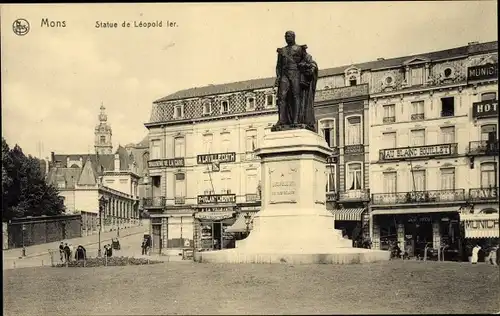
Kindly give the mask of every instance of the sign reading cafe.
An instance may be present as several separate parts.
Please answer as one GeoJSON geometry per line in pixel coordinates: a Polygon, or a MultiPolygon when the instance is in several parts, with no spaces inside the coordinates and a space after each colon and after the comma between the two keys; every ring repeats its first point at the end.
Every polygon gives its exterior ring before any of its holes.
{"type": "Polygon", "coordinates": [[[385,149],[381,150],[381,160],[403,159],[407,158],[420,157],[448,156],[453,154],[452,145],[454,144],[443,144],[441,145],[434,145],[428,146],[414,147],[395,149],[385,149]]]}
{"type": "Polygon", "coordinates": [[[215,161],[221,162],[222,163],[231,162],[235,162],[236,160],[236,154],[235,152],[231,152],[229,153],[219,153],[200,155],[197,156],[197,163],[200,164],[211,164],[215,161]]]}

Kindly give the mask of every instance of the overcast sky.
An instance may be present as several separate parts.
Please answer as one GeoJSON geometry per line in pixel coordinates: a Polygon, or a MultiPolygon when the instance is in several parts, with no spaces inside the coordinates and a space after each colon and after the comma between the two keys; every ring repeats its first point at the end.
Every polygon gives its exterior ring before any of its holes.
{"type": "Polygon", "coordinates": [[[94,131],[101,102],[106,106],[113,133],[113,146],[141,141],[148,133],[143,124],[149,120],[152,101],[179,90],[198,86],[274,76],[276,48],[284,45],[283,34],[288,29],[295,30],[298,44],[307,44],[320,69],[373,60],[380,57],[390,58],[461,46],[473,41],[483,42],[497,40],[497,1],[463,1],[437,2],[380,2],[312,3],[164,4],[73,4],[47,5],[1,5],[2,133],[12,147],[17,142],[26,153],[39,156],[38,142],[43,142],[42,158],[51,153],[85,153],[93,149],[94,131]],[[152,21],[163,20],[163,28],[121,28],[122,21],[152,21]],[[17,36],[12,30],[12,22],[18,18],[26,18],[32,27],[26,36],[17,36]],[[67,22],[65,28],[41,28],[42,18],[67,22]],[[120,28],[94,28],[97,20],[119,23],[120,28]],[[176,22],[177,27],[166,27],[166,21],[176,22]]]}

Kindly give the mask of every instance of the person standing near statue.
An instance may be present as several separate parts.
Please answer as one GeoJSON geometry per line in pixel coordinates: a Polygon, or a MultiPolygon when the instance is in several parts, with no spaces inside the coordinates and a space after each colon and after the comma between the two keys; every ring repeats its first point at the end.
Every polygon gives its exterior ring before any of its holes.
{"type": "Polygon", "coordinates": [[[275,131],[286,129],[305,128],[316,132],[316,125],[314,111],[314,99],[318,74],[318,67],[316,63],[306,51],[308,45],[297,45],[295,41],[295,34],[292,30],[285,33],[285,39],[287,46],[277,49],[278,57],[277,56],[276,77],[275,86],[278,87],[277,97],[278,109],[278,121],[272,130],[275,131]]]}

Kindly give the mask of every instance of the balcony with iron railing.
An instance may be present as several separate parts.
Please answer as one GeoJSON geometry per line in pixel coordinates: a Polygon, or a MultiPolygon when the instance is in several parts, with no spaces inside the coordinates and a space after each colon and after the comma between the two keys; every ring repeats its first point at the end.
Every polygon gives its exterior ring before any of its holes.
{"type": "Polygon", "coordinates": [[[344,154],[360,154],[364,153],[364,145],[362,144],[354,144],[350,145],[345,145],[344,148],[344,154]]]}
{"type": "Polygon", "coordinates": [[[372,198],[371,201],[372,205],[389,205],[410,204],[433,203],[443,203],[462,202],[466,200],[465,189],[447,189],[445,190],[434,190],[420,191],[404,192],[382,193],[378,193],[372,194],[372,198]]]}
{"type": "Polygon", "coordinates": [[[470,202],[498,202],[499,200],[499,188],[497,187],[488,187],[484,188],[472,188],[469,190],[469,194],[468,199],[470,202]]]}
{"type": "Polygon", "coordinates": [[[329,202],[337,201],[338,199],[338,192],[332,191],[328,192],[326,192],[326,201],[329,202]]]}
{"type": "Polygon", "coordinates": [[[165,196],[154,196],[156,197],[151,197],[143,198],[142,203],[143,207],[147,209],[148,208],[161,208],[166,206],[166,200],[165,196]]]}
{"type": "Polygon", "coordinates": [[[259,194],[255,193],[256,194],[245,194],[245,201],[248,202],[257,202],[261,200],[259,194]]]}
{"type": "Polygon", "coordinates": [[[182,205],[185,204],[186,198],[183,196],[179,196],[174,198],[174,204],[178,205],[182,205]]]}
{"type": "Polygon", "coordinates": [[[415,121],[424,120],[425,116],[424,113],[417,113],[415,114],[411,114],[411,121],[415,121]]]}
{"type": "Polygon", "coordinates": [[[362,189],[358,190],[350,190],[338,193],[338,200],[341,202],[354,202],[369,201],[370,197],[370,194],[368,189],[362,189]]]}
{"type": "Polygon", "coordinates": [[[394,123],[396,120],[395,116],[390,116],[392,117],[383,117],[383,123],[394,123]]]}
{"type": "Polygon", "coordinates": [[[469,146],[467,150],[467,154],[470,156],[494,156],[499,154],[499,140],[491,141],[483,140],[485,141],[471,141],[469,142],[469,146]]]}

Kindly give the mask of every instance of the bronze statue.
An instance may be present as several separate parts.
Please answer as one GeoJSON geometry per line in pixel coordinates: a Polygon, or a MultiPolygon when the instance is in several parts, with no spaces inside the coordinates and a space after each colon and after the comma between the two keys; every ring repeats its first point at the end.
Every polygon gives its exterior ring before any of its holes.
{"type": "Polygon", "coordinates": [[[292,30],[285,33],[285,39],[287,46],[277,49],[278,56],[277,60],[276,73],[277,76],[275,84],[278,88],[277,94],[278,112],[279,118],[277,123],[272,127],[272,131],[277,131],[289,129],[297,129],[304,128],[312,131],[316,131],[316,122],[314,112],[314,101],[316,86],[318,75],[318,67],[311,55],[306,52],[307,45],[297,45],[295,42],[295,34],[292,30]]]}

